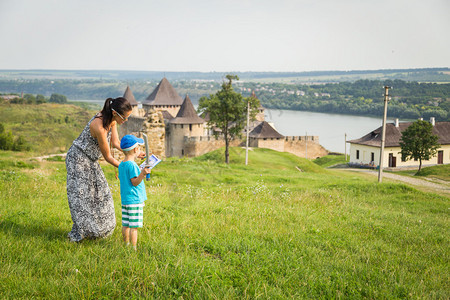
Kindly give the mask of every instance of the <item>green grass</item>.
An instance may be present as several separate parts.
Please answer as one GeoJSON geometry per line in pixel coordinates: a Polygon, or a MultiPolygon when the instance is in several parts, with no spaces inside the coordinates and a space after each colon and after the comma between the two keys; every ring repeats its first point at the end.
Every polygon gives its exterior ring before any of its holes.
{"type": "Polygon", "coordinates": [[[95,112],[78,106],[69,104],[65,105],[48,103],[37,105],[27,105],[0,103],[0,121],[5,127],[6,131],[11,130],[14,136],[22,136],[31,148],[32,152],[39,154],[47,154],[67,151],[73,141],[81,132],[95,112]]]}
{"type": "Polygon", "coordinates": [[[410,176],[426,177],[430,178],[434,178],[446,181],[450,181],[450,165],[448,164],[446,165],[439,165],[427,167],[422,167],[421,171],[417,173],[417,169],[410,170],[394,171],[390,171],[390,172],[401,175],[410,176]]]}
{"type": "Polygon", "coordinates": [[[144,211],[144,228],[139,230],[138,252],[134,252],[121,241],[119,182],[114,178],[113,168],[107,165],[103,167],[114,196],[118,225],[112,237],[100,240],[87,240],[77,244],[71,243],[65,238],[72,225],[65,190],[65,162],[29,163],[24,156],[10,152],[0,152],[0,292],[1,298],[163,298],[206,298],[229,299],[256,298],[445,298],[450,298],[448,274],[449,199],[439,195],[421,192],[406,185],[386,182],[378,184],[375,178],[361,177],[350,172],[326,170],[307,160],[288,154],[262,149],[249,151],[249,166],[242,165],[246,154],[241,148],[231,148],[231,165],[223,164],[220,150],[194,159],[169,159],[159,164],[152,172],[152,180],[146,183],[148,198],[144,211]]]}
{"type": "Polygon", "coordinates": [[[446,164],[448,165],[441,165],[429,167],[422,168],[420,172],[416,173],[415,176],[423,176],[441,179],[442,180],[450,181],[450,164],[446,164]]]}
{"type": "Polygon", "coordinates": [[[326,155],[328,156],[321,157],[314,160],[312,161],[316,164],[324,168],[334,166],[332,165],[343,164],[348,163],[345,158],[344,155],[326,155]]]}

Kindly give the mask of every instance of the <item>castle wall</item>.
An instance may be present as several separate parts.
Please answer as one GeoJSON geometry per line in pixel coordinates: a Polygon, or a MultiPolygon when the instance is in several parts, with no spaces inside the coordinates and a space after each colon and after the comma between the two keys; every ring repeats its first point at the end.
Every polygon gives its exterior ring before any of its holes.
{"type": "Polygon", "coordinates": [[[131,114],[135,116],[139,116],[139,109],[137,105],[136,105],[132,107],[132,112],[131,114]]]}
{"type": "MultiPolygon", "coordinates": [[[[185,156],[192,157],[199,156],[222,147],[225,147],[225,141],[222,137],[217,139],[213,136],[198,136],[196,137],[185,137],[183,140],[183,144],[185,156]]],[[[242,146],[242,141],[238,139],[236,140],[232,140],[229,145],[232,147],[242,146]]]]}
{"type": "Polygon", "coordinates": [[[138,133],[142,131],[142,124],[144,123],[145,119],[144,117],[140,117],[135,115],[130,115],[127,122],[126,122],[121,125],[120,126],[118,131],[120,140],[124,135],[138,133]]]}
{"type": "Polygon", "coordinates": [[[282,152],[288,152],[300,157],[306,157],[310,159],[324,156],[328,154],[328,151],[324,147],[319,144],[319,140],[318,136],[288,136],[278,139],[262,139],[250,138],[249,146],[252,147],[266,148],[282,152]]]}
{"type": "Polygon", "coordinates": [[[266,148],[274,150],[281,152],[285,152],[284,145],[284,139],[282,138],[260,138],[258,139],[254,138],[250,138],[249,143],[250,147],[266,148]]]}
{"type": "Polygon", "coordinates": [[[164,119],[160,111],[153,111],[148,114],[146,120],[143,124],[143,129],[142,127],[143,132],[147,134],[150,149],[152,152],[154,154],[160,158],[165,158],[165,128],[164,119]]]}
{"type": "Polygon", "coordinates": [[[319,144],[319,136],[286,136],[284,140],[284,151],[288,152],[303,158],[313,159],[327,155],[328,151],[324,147],[319,144]]]}

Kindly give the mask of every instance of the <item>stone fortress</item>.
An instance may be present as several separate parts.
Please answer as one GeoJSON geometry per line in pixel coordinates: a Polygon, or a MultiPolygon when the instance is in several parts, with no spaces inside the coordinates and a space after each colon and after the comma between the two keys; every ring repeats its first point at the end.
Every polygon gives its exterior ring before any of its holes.
{"type": "MultiPolygon", "coordinates": [[[[165,77],[153,91],[142,103],[141,109],[128,85],[123,96],[129,100],[133,107],[129,120],[119,128],[120,138],[127,134],[133,134],[141,138],[143,133],[147,134],[151,152],[161,158],[176,157],[195,157],[225,146],[225,140],[219,136],[217,139],[213,134],[213,130],[208,124],[208,116],[200,117],[197,113],[188,95],[183,100],[165,77]]],[[[315,158],[327,155],[328,151],[319,144],[319,138],[315,136],[283,136],[275,130],[274,126],[265,121],[264,109],[261,105],[255,120],[249,127],[249,147],[267,148],[282,152],[289,152],[301,157],[315,158]]],[[[231,140],[230,146],[245,146],[245,132],[242,139],[231,140]]]]}

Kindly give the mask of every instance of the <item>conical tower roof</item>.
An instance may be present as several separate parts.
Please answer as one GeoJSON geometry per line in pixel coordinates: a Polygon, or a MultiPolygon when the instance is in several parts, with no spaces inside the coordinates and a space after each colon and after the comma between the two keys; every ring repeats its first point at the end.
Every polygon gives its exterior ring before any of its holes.
{"type": "Polygon", "coordinates": [[[204,123],[204,120],[200,117],[198,115],[188,95],[187,94],[180,109],[176,117],[170,121],[170,123],[177,124],[199,124],[204,123]]]}
{"type": "Polygon", "coordinates": [[[277,132],[268,122],[264,121],[263,122],[254,128],[249,134],[250,137],[257,138],[283,138],[284,136],[277,132]]]}
{"type": "Polygon", "coordinates": [[[138,103],[135,98],[129,86],[127,86],[126,90],[123,96],[125,98],[129,101],[132,106],[137,106],[138,104],[138,103]]]}
{"type": "Polygon", "coordinates": [[[150,95],[146,99],[143,103],[145,105],[182,105],[183,100],[176,91],[166,78],[164,77],[150,95]]]}

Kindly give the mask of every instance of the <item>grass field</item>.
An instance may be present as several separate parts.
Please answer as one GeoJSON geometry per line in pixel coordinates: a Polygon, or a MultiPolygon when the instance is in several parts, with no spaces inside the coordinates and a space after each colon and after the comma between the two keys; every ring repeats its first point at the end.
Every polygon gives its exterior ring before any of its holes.
{"type": "Polygon", "coordinates": [[[223,165],[220,150],[195,159],[168,159],[154,168],[151,181],[146,184],[148,198],[144,211],[144,228],[139,231],[138,252],[121,243],[119,182],[114,178],[113,167],[103,166],[114,196],[118,224],[112,237],[100,240],[87,240],[77,244],[70,243],[66,236],[72,225],[65,190],[65,162],[52,161],[40,163],[29,161],[26,154],[0,151],[0,298],[88,298],[184,298],[242,299],[249,298],[415,298],[449,298],[449,198],[419,191],[405,185],[386,182],[378,184],[375,178],[361,177],[355,174],[325,169],[311,162],[286,153],[257,149],[249,153],[249,166],[243,165],[244,149],[231,148],[231,165],[223,165]]]}

